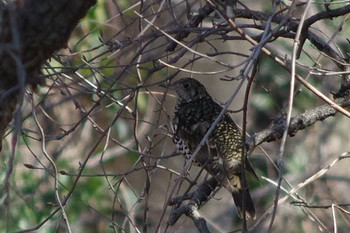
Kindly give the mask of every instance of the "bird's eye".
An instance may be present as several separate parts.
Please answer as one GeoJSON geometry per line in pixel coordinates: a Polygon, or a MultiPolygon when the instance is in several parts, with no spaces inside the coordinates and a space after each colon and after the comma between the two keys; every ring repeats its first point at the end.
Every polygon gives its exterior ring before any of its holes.
{"type": "Polygon", "coordinates": [[[189,83],[184,83],[183,86],[185,89],[189,88],[190,84],[189,86],[189,83]]]}

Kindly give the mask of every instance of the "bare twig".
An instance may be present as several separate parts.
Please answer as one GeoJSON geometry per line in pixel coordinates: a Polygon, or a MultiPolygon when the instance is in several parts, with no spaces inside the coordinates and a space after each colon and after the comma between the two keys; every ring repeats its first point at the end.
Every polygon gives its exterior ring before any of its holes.
{"type": "Polygon", "coordinates": [[[301,48],[299,42],[299,40],[303,24],[305,20],[308,11],[311,5],[311,1],[309,0],[307,3],[302,16],[296,35],[294,39],[292,54],[292,62],[290,76],[290,80],[289,95],[288,102],[287,115],[285,124],[285,128],[284,128],[279,150],[278,160],[277,164],[279,168],[278,181],[278,185],[275,192],[274,206],[271,219],[269,226],[268,233],[272,232],[273,225],[277,211],[279,195],[280,193],[280,187],[283,179],[284,169],[285,171],[284,162],[284,154],[285,148],[291,117],[293,107],[294,93],[295,85],[296,67],[297,49],[301,48]]]}
{"type": "Polygon", "coordinates": [[[44,131],[37,117],[35,110],[34,98],[32,97],[32,109],[33,116],[37,126],[39,129],[41,136],[42,148],[41,146],[42,152],[46,158],[50,163],[53,169],[53,173],[55,194],[56,200],[60,209],[64,221],[67,228],[67,232],[72,232],[71,229],[67,215],[64,206],[66,204],[62,204],[61,198],[59,192],[58,172],[57,167],[55,163],[46,150],[46,140],[44,131]]]}

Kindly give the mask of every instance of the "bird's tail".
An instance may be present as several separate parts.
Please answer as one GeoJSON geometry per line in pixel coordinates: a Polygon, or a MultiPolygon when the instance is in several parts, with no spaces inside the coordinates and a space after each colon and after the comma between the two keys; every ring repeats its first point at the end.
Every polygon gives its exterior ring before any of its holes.
{"type": "Polygon", "coordinates": [[[255,211],[254,204],[248,189],[247,188],[245,189],[235,189],[232,193],[233,198],[236,206],[237,207],[237,211],[240,218],[243,218],[243,200],[244,202],[245,218],[248,219],[255,219],[255,211]]]}
{"type": "MultiPolygon", "coordinates": [[[[217,163],[213,162],[211,163],[207,163],[205,169],[219,181],[221,185],[231,192],[236,206],[239,217],[243,219],[243,209],[244,209],[246,219],[255,219],[255,211],[254,204],[247,186],[243,188],[243,184],[247,184],[247,182],[243,182],[241,174],[236,174],[234,169],[228,166],[228,169],[224,169],[217,163]],[[244,205],[242,204],[244,200],[244,205]]],[[[257,177],[253,169],[249,163],[249,171],[253,173],[257,177]]],[[[230,165],[228,162],[227,164],[230,165]]]]}

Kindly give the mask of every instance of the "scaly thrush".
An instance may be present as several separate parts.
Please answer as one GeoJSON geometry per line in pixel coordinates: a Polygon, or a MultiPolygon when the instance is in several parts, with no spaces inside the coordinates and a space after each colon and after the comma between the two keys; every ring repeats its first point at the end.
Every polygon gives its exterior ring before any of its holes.
{"type": "MultiPolygon", "coordinates": [[[[242,170],[242,136],[237,126],[231,118],[226,112],[210,134],[206,142],[206,145],[201,147],[195,158],[196,163],[201,166],[210,174],[218,180],[222,186],[231,192],[240,217],[242,217],[243,203],[243,194],[245,203],[245,214],[246,218],[255,218],[255,210],[253,202],[247,187],[243,187],[243,183],[242,170]]],[[[178,98],[175,109],[173,122],[174,134],[173,138],[178,150],[188,158],[190,157],[200,143],[206,133],[221,112],[223,108],[213,100],[201,83],[194,79],[190,78],[183,78],[170,85],[169,88],[175,90],[178,98]]],[[[245,169],[257,177],[257,176],[247,158],[245,161],[245,169]]]]}

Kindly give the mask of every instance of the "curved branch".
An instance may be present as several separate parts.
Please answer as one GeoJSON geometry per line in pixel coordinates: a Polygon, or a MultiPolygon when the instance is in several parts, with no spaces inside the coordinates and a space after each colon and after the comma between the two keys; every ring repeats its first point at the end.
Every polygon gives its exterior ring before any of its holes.
{"type": "MultiPolygon", "coordinates": [[[[301,49],[307,38],[310,38],[310,34],[309,29],[311,25],[320,20],[325,19],[332,19],[332,18],[341,16],[349,13],[350,11],[350,5],[346,5],[346,6],[332,10],[323,11],[311,16],[306,20],[305,20],[301,34],[300,40],[300,44],[298,53],[298,57],[300,56],[301,50],[301,49]]],[[[338,59],[341,57],[334,57],[335,53],[332,57],[338,59]]]]}

